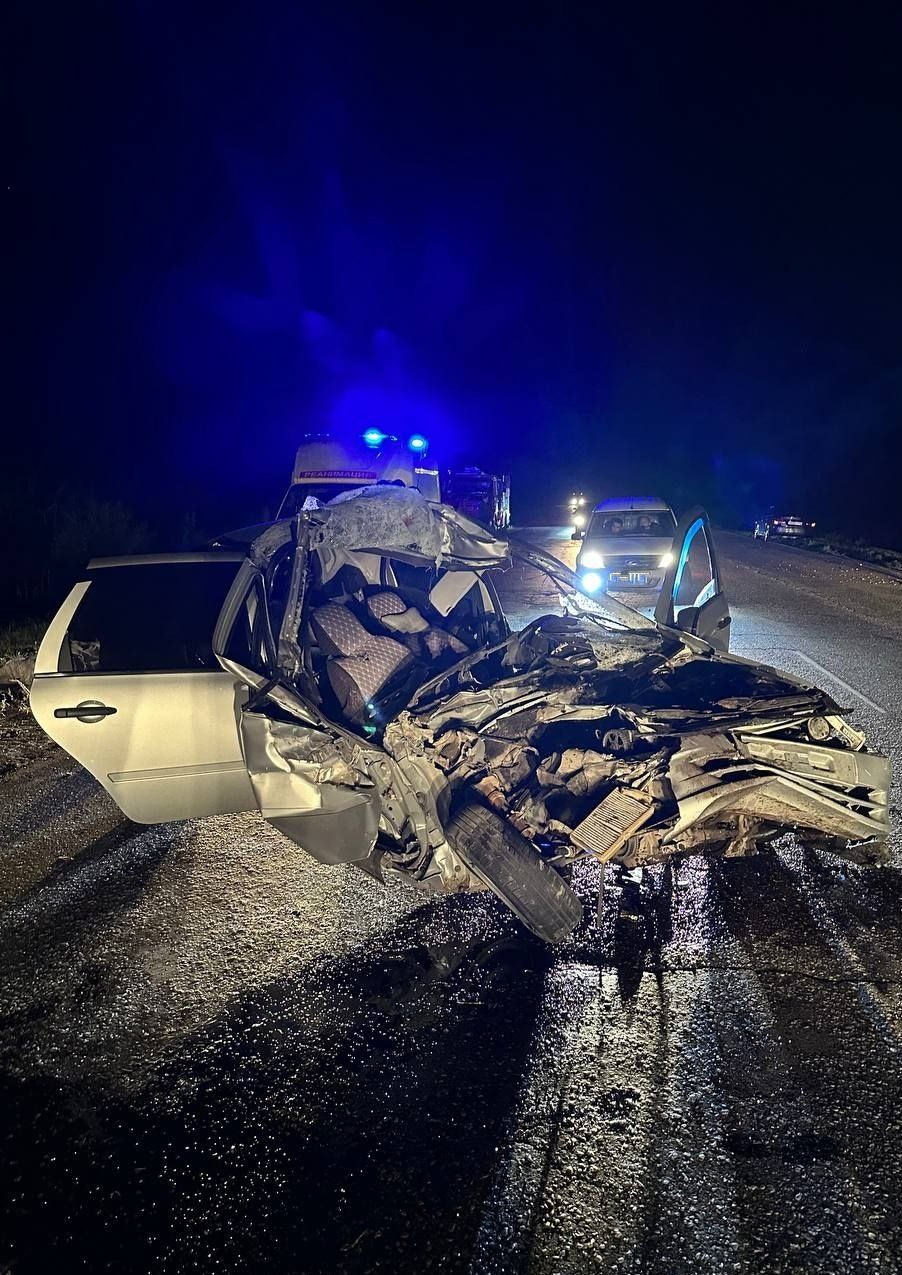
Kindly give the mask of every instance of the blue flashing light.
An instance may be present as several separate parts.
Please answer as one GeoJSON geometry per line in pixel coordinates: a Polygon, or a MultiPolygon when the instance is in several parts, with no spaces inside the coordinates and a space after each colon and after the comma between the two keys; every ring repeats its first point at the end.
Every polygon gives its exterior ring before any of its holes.
{"type": "Polygon", "coordinates": [[[363,440],[366,445],[371,448],[378,448],[384,442],[386,435],[380,430],[376,428],[369,428],[363,432],[363,440]]]}
{"type": "Polygon", "coordinates": [[[602,587],[602,576],[595,572],[587,572],[582,577],[582,588],[588,594],[594,594],[602,587]]]}
{"type": "Polygon", "coordinates": [[[426,437],[421,434],[416,433],[411,435],[407,442],[407,446],[410,451],[424,455],[428,447],[428,441],[426,437]]]}

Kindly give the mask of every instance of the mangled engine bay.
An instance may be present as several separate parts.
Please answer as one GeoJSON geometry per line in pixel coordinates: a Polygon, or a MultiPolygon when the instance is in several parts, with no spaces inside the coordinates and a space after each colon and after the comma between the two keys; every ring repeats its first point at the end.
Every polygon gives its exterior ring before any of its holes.
{"type": "MultiPolygon", "coordinates": [[[[837,852],[865,861],[888,831],[889,763],[870,750],[830,696],[762,665],[723,653],[670,613],[655,621],[607,596],[597,611],[567,567],[533,546],[510,543],[412,491],[370,489],[264,533],[252,546],[246,574],[266,582],[271,651],[269,678],[242,715],[243,749],[260,809],[271,822],[323,863],[353,863],[380,879],[401,878],[421,890],[450,893],[490,887],[541,937],[558,942],[576,925],[582,906],[566,880],[570,864],[587,857],[635,870],[684,852],[746,855],[791,828],[837,852]],[[520,557],[558,587],[565,615],[546,614],[513,635],[497,606],[490,575],[520,557]],[[420,573],[419,588],[404,587],[402,572],[420,573]]],[[[711,608],[718,631],[730,623],[715,577],[706,587],[697,579],[686,615],[692,625],[711,608]]],[[[690,535],[706,523],[689,512],[690,535]]]]}
{"type": "Polygon", "coordinates": [[[546,615],[465,672],[468,684],[404,713],[386,729],[385,747],[396,756],[422,751],[444,772],[455,794],[469,787],[559,864],[588,855],[637,867],[692,849],[740,856],[789,827],[811,829],[831,839],[831,848],[859,857],[854,845],[886,836],[888,765],[884,757],[863,751],[864,737],[847,724],[825,692],[792,683],[766,667],[725,656],[692,653],[649,634],[602,634],[583,622],[546,615]]]}

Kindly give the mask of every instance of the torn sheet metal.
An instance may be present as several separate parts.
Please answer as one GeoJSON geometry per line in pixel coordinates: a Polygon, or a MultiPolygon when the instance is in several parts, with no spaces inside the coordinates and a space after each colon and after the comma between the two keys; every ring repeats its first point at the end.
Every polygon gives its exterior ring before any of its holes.
{"type": "MultiPolygon", "coordinates": [[[[381,879],[398,879],[426,891],[455,892],[484,886],[444,834],[460,808],[477,801],[527,841],[533,855],[561,866],[587,853],[634,868],[690,851],[744,856],[788,828],[827,836],[835,849],[882,839],[888,828],[889,763],[873,752],[828,694],[787,675],[663,629],[615,598],[579,599],[576,575],[541,549],[495,535],[456,512],[403,488],[372,487],[268,529],[251,545],[241,584],[257,578],[268,588],[281,554],[290,556],[290,585],[273,608],[279,616],[277,685],[269,677],[271,712],[257,700],[243,727],[249,769],[263,814],[322,862],[359,862],[381,879]],[[325,605],[346,606],[363,645],[376,623],[366,609],[375,589],[398,596],[382,616],[378,641],[401,643],[409,653],[403,668],[423,671],[382,716],[377,703],[368,724],[328,721],[318,713],[330,700],[322,669],[328,657],[311,638],[310,612],[325,605]],[[511,635],[502,615],[491,629],[455,629],[457,611],[492,600],[482,573],[515,558],[548,575],[572,614],[544,616],[511,635]],[[438,666],[424,662],[423,633],[448,635],[438,666]],[[425,572],[415,596],[406,594],[391,563],[425,572]],[[348,585],[341,568],[355,567],[348,585]]],[[[216,649],[222,651],[227,631],[219,626],[216,649]]]]}
{"type": "Polygon", "coordinates": [[[319,509],[306,513],[310,526],[309,546],[315,550],[324,545],[331,552],[346,550],[378,551],[381,555],[390,556],[393,552],[411,554],[436,562],[441,559],[443,544],[442,524],[429,503],[414,489],[398,486],[380,485],[362,488],[350,499],[338,499],[319,509]]]}
{"type": "Polygon", "coordinates": [[[573,829],[571,838],[574,844],[589,851],[602,862],[612,859],[625,844],[654,814],[655,802],[648,794],[639,789],[615,788],[573,829]]]}
{"type": "Polygon", "coordinates": [[[836,837],[858,840],[886,836],[889,829],[888,807],[889,763],[883,756],[815,745],[798,740],[722,734],[687,739],[671,760],[668,776],[679,807],[679,818],[666,837],[669,842],[679,838],[688,828],[730,815],[749,815],[765,823],[819,830],[836,837]]]}
{"type": "Polygon", "coordinates": [[[244,713],[241,720],[242,747],[258,806],[265,818],[319,862],[332,864],[357,862],[368,858],[375,844],[380,820],[380,795],[354,755],[321,732],[273,719],[262,713],[244,713]]]}

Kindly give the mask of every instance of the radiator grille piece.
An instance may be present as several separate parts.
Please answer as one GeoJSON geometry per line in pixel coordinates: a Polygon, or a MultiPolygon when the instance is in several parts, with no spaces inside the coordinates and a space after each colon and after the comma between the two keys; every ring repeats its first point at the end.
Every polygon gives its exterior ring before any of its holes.
{"type": "Polygon", "coordinates": [[[610,793],[572,832],[571,838],[575,845],[594,853],[602,862],[612,858],[623,846],[629,837],[648,821],[655,809],[654,799],[639,789],[621,788],[610,793]]]}

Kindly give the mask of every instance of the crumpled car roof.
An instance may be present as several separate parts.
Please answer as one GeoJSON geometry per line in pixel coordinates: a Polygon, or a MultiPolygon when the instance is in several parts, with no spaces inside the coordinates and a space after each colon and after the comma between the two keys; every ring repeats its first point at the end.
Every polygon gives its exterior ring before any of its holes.
{"type": "Polygon", "coordinates": [[[291,539],[294,525],[306,527],[305,548],[334,555],[369,553],[405,560],[417,565],[440,567],[447,570],[510,569],[513,557],[521,557],[552,577],[583,613],[614,621],[626,629],[655,631],[655,623],[630,606],[612,597],[591,598],[583,593],[578,575],[555,557],[523,540],[499,537],[450,506],[428,501],[418,490],[381,483],[339,495],[328,504],[261,528],[247,550],[249,560],[262,570],[274,552],[291,539]]]}
{"type": "Polygon", "coordinates": [[[353,552],[374,552],[387,556],[403,556],[411,560],[453,568],[507,566],[510,562],[508,541],[494,536],[475,522],[447,506],[429,502],[415,489],[390,485],[375,485],[342,495],[321,508],[307,513],[311,528],[310,547],[315,549],[320,543],[353,552]]]}

